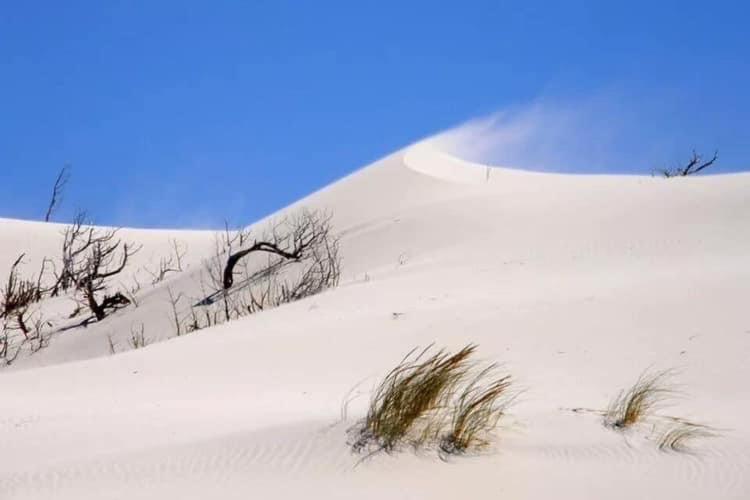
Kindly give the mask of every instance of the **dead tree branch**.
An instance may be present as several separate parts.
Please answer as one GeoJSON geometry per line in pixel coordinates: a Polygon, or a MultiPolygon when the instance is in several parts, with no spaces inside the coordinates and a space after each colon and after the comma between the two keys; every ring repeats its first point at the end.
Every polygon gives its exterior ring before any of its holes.
{"type": "Polygon", "coordinates": [[[693,175],[698,173],[714,164],[718,158],[718,151],[715,151],[711,159],[705,161],[701,155],[693,151],[691,158],[685,165],[669,169],[670,168],[665,168],[657,170],[658,173],[667,178],[693,175]]]}
{"type": "Polygon", "coordinates": [[[130,257],[139,251],[140,247],[132,244],[124,243],[117,236],[117,229],[103,232],[93,231],[88,236],[87,252],[83,258],[73,261],[71,271],[76,280],[76,289],[81,292],[89,309],[98,321],[104,320],[109,310],[128,305],[132,302],[119,291],[110,296],[106,294],[100,301],[97,296],[106,290],[108,279],[122,272],[125,268],[130,257]]]}
{"type": "MultiPolygon", "coordinates": [[[[331,237],[331,216],[317,211],[304,211],[297,216],[284,219],[274,227],[269,238],[260,241],[254,240],[253,244],[229,255],[223,270],[223,287],[225,291],[231,288],[234,282],[234,269],[239,261],[250,254],[256,252],[264,252],[279,256],[284,260],[299,261],[318,247],[325,244],[331,237]]],[[[239,238],[243,243],[246,235],[239,238]]]]}
{"type": "Polygon", "coordinates": [[[27,323],[27,314],[31,304],[41,299],[41,293],[38,289],[35,281],[21,278],[17,269],[22,263],[25,254],[21,254],[14,262],[12,266],[6,283],[2,291],[2,297],[0,301],[0,319],[14,320],[17,329],[21,331],[27,340],[31,331],[27,323]]]}
{"type": "Polygon", "coordinates": [[[79,280],[79,276],[77,276],[77,264],[94,243],[97,235],[94,227],[87,224],[87,214],[83,211],[78,211],[75,216],[72,223],[63,232],[63,239],[61,261],[61,269],[52,290],[52,296],[57,296],[61,291],[64,292],[74,287],[79,280]]]}
{"type": "Polygon", "coordinates": [[[62,202],[63,201],[64,191],[67,184],[70,179],[70,169],[69,165],[65,165],[60,171],[54,184],[49,204],[45,216],[45,222],[49,222],[52,216],[62,202]]]}
{"type": "Polygon", "coordinates": [[[43,318],[41,311],[32,309],[32,305],[40,301],[48,291],[40,287],[48,260],[44,259],[39,277],[24,278],[20,276],[19,268],[23,263],[25,254],[21,254],[12,265],[7,280],[0,291],[0,360],[6,364],[11,364],[19,354],[24,345],[29,345],[30,352],[36,352],[47,345],[48,335],[44,328],[53,327],[51,323],[43,318]]]}
{"type": "Polygon", "coordinates": [[[153,271],[146,267],[143,269],[152,277],[152,285],[155,285],[161,282],[166,278],[167,274],[171,272],[175,273],[183,271],[183,260],[188,250],[175,239],[170,240],[172,249],[169,256],[160,258],[159,265],[157,269],[153,271]]]}

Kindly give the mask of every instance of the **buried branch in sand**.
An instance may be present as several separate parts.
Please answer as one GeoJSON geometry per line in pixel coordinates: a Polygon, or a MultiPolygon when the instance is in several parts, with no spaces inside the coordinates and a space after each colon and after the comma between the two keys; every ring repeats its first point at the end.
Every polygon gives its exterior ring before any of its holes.
{"type": "Polygon", "coordinates": [[[494,380],[490,379],[497,365],[491,365],[475,374],[476,363],[470,359],[477,347],[470,344],[453,355],[442,349],[428,357],[430,346],[414,357],[412,351],[382,380],[372,396],[366,417],[350,430],[352,451],[372,454],[382,451],[390,453],[407,444],[416,449],[437,446],[442,454],[457,454],[481,448],[489,443],[488,436],[513,399],[509,392],[511,376],[500,376],[494,380]]]}

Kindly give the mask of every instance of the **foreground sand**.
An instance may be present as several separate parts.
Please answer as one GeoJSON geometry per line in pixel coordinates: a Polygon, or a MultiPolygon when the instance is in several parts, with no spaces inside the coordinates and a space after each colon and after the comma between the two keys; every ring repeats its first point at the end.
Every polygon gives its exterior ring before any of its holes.
{"type": "MultiPolygon", "coordinates": [[[[23,356],[0,373],[0,498],[130,498],[371,498],[376,499],[520,498],[665,499],[750,498],[750,363],[750,174],[666,180],[631,176],[573,176],[531,173],[469,165],[422,145],[395,154],[301,201],[298,206],[330,208],[342,237],[343,281],[336,290],[224,325],[110,356],[107,336],[124,346],[132,324],[143,322],[152,341],[173,337],[165,288],[196,294],[201,260],[213,252],[212,233],[131,231],[127,236],[147,244],[133,269],[166,250],[170,236],[188,242],[190,269],[143,295],[139,304],[90,327],[69,330],[53,337],[48,347],[31,356],[23,356]],[[497,431],[494,447],[481,455],[441,461],[432,453],[379,456],[360,464],[346,444],[346,430],[363,414],[369,390],[409,349],[432,343],[453,348],[475,341],[483,358],[503,363],[526,391],[497,431]],[[720,430],[717,438],[696,442],[693,454],[659,453],[648,425],[622,435],[602,426],[599,415],[570,408],[603,409],[616,393],[647,368],[677,368],[680,397],[662,412],[709,424],[720,430]],[[342,421],[342,400],[354,386],[356,397],[342,421]]],[[[60,226],[0,220],[2,273],[18,252],[28,251],[30,260],[55,253],[60,226]]]]}

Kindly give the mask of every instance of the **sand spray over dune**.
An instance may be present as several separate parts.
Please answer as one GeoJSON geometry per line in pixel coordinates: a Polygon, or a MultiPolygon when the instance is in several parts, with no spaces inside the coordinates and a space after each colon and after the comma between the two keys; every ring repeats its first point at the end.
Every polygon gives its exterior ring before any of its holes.
{"type": "MultiPolygon", "coordinates": [[[[366,499],[416,498],[447,499],[648,498],[689,500],[750,498],[750,439],[747,388],[750,333],[746,304],[750,293],[750,174],[672,180],[655,177],[557,175],[487,168],[440,153],[453,152],[468,160],[511,166],[585,167],[617,156],[621,129],[635,113],[616,114],[623,106],[604,98],[565,105],[546,100],[469,123],[423,142],[438,148],[407,148],[370,165],[279,213],[290,214],[302,206],[330,210],[341,236],[342,282],[335,289],[178,337],[173,318],[177,295],[186,317],[210,293],[209,266],[217,254],[213,232],[122,229],[122,239],[144,245],[123,275],[158,266],[171,253],[174,238],[186,249],[184,272],[172,272],[160,283],[145,279],[135,302],[100,321],[56,331],[44,348],[20,357],[0,372],[0,499],[249,498],[366,499]],[[477,455],[448,458],[407,450],[368,458],[350,452],[348,430],[367,415],[371,392],[409,350],[433,345],[455,351],[468,343],[479,345],[477,361],[499,364],[524,391],[477,455]],[[679,396],[629,426],[606,426],[601,413],[649,367],[656,371],[677,369],[679,396]],[[687,453],[673,437],[660,446],[662,434],[688,422],[716,429],[711,439],[693,439],[687,453]],[[139,330],[148,342],[130,342],[139,330]]],[[[60,256],[60,225],[0,219],[0,262],[12,262],[23,252],[31,273],[43,258],[60,256]]],[[[55,297],[42,304],[46,318],[67,327],[76,297],[55,297]]],[[[644,144],[628,158],[650,157],[644,144]]],[[[185,201],[194,207],[210,197],[185,201]]]]}
{"type": "Polygon", "coordinates": [[[694,99],[688,96],[681,100],[672,96],[668,98],[655,94],[645,95],[619,90],[607,90],[584,97],[565,97],[541,96],[526,104],[511,106],[484,116],[472,119],[428,139],[424,142],[444,152],[472,162],[548,172],[579,173],[613,173],[650,174],[655,167],[682,162],[693,148],[709,153],[722,145],[717,142],[704,144],[699,138],[702,118],[699,111],[692,107],[694,99]],[[674,117],[687,116],[677,127],[673,124],[674,117]]]}

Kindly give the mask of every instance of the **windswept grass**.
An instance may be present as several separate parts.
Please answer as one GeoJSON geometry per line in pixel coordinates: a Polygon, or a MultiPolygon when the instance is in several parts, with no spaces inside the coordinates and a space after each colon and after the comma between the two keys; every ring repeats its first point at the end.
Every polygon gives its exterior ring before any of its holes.
{"type": "Polygon", "coordinates": [[[683,418],[656,414],[657,410],[676,394],[670,379],[676,372],[671,369],[657,372],[644,372],[630,389],[621,391],[616,398],[612,400],[607,410],[599,413],[604,415],[604,425],[617,430],[625,430],[639,423],[647,420],[652,428],[652,435],[659,450],[667,452],[691,453],[691,445],[695,440],[714,437],[719,435],[715,429],[706,425],[697,424],[683,418]]]}
{"type": "Polygon", "coordinates": [[[659,437],[657,441],[658,449],[662,451],[670,451],[682,453],[689,453],[692,451],[691,444],[694,440],[714,437],[718,436],[711,428],[706,426],[687,422],[676,422],[674,425],[666,429],[659,437]]]}
{"type": "Polygon", "coordinates": [[[508,391],[513,383],[510,375],[504,375],[486,385],[486,380],[496,370],[496,365],[491,365],[483,370],[465,387],[456,401],[450,431],[442,437],[440,444],[441,452],[449,454],[460,454],[472,449],[480,449],[489,444],[488,433],[495,428],[499,419],[504,415],[505,411],[516,397],[508,391]]]}
{"type": "Polygon", "coordinates": [[[641,421],[652,413],[655,409],[672,396],[674,392],[669,385],[669,379],[673,373],[672,369],[653,373],[644,372],[630,389],[621,391],[618,395],[610,404],[605,414],[605,425],[617,429],[626,429],[641,421]]]}
{"type": "Polygon", "coordinates": [[[371,400],[368,412],[358,436],[353,445],[354,451],[361,451],[374,445],[376,449],[391,452],[396,446],[405,442],[410,442],[415,445],[428,438],[426,431],[430,427],[425,419],[428,414],[433,413],[444,407],[455,386],[464,376],[470,366],[469,358],[477,346],[469,345],[452,355],[443,350],[427,357],[430,346],[414,357],[412,351],[386,376],[376,390],[371,400]]]}
{"type": "Polygon", "coordinates": [[[506,396],[511,381],[508,375],[487,384],[486,379],[496,369],[494,364],[474,376],[476,364],[471,359],[477,348],[471,343],[453,355],[442,349],[430,355],[431,346],[415,355],[414,349],[387,375],[374,391],[367,414],[361,423],[349,431],[353,436],[352,449],[356,452],[391,452],[403,445],[410,445],[416,448],[438,446],[443,453],[462,453],[470,449],[480,447],[487,443],[487,436],[511,401],[506,396]]]}

